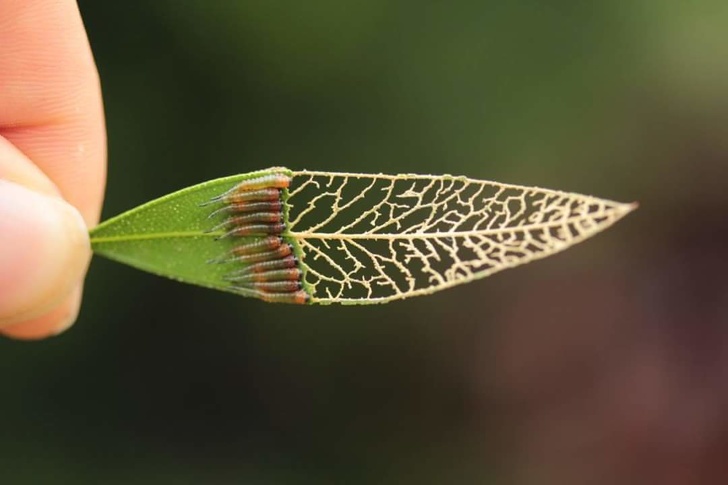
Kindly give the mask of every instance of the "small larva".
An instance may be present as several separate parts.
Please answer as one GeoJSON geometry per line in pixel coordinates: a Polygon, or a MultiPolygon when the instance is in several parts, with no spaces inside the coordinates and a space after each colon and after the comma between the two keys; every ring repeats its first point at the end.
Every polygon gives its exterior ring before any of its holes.
{"type": "Polygon", "coordinates": [[[261,273],[284,269],[296,268],[298,265],[298,260],[295,256],[291,255],[281,259],[251,264],[241,269],[227,275],[225,279],[229,281],[235,281],[238,277],[243,277],[252,273],[261,273]]]}
{"type": "Polygon", "coordinates": [[[250,224],[237,227],[218,237],[217,240],[233,236],[240,237],[244,236],[265,235],[273,235],[282,234],[286,229],[286,225],[282,223],[276,223],[272,224],[250,224]]]}
{"type": "Polygon", "coordinates": [[[283,239],[279,236],[269,236],[262,239],[257,239],[250,243],[241,245],[234,247],[231,251],[232,255],[238,256],[266,250],[276,249],[282,245],[283,239]]]}
{"type": "Polygon", "coordinates": [[[211,213],[207,218],[211,218],[222,213],[241,213],[282,211],[283,207],[282,201],[278,200],[271,201],[266,201],[244,202],[227,205],[216,210],[211,213]]]}
{"type": "Polygon", "coordinates": [[[257,238],[250,242],[233,247],[226,255],[209,260],[208,263],[225,263],[233,261],[236,261],[236,257],[262,252],[269,251],[280,247],[283,242],[282,238],[279,236],[269,236],[261,239],[257,238]]]}
{"type": "Polygon", "coordinates": [[[311,297],[305,290],[299,290],[294,292],[284,293],[273,293],[247,288],[241,288],[235,287],[235,292],[243,296],[254,297],[270,303],[280,303],[301,304],[305,304],[309,302],[311,297]]]}
{"type": "Polygon", "coordinates": [[[242,282],[240,283],[249,282],[261,282],[284,281],[299,281],[302,275],[301,269],[295,268],[289,268],[287,269],[283,269],[261,272],[255,272],[239,275],[233,278],[228,278],[229,281],[242,282]]]}
{"type": "Polygon", "coordinates": [[[229,261],[250,264],[284,258],[291,255],[293,250],[289,244],[283,244],[276,248],[268,251],[245,254],[234,257],[229,261]]]}
{"type": "MultiPolygon", "coordinates": [[[[232,202],[238,194],[248,194],[254,191],[258,191],[261,189],[282,189],[286,188],[290,185],[291,179],[288,175],[277,173],[271,173],[242,181],[228,191],[211,200],[223,200],[226,202],[232,202]]],[[[249,201],[254,199],[245,199],[249,201]]]]}
{"type": "Polygon", "coordinates": [[[280,200],[281,192],[278,188],[268,188],[245,192],[234,192],[236,188],[234,188],[226,192],[209,200],[200,206],[204,206],[218,202],[222,202],[228,204],[241,204],[251,202],[273,201],[280,200]]]}
{"type": "Polygon", "coordinates": [[[243,226],[258,223],[278,223],[282,221],[283,215],[281,212],[259,212],[229,217],[224,221],[211,229],[207,232],[214,232],[226,228],[238,226],[243,226]]]}
{"type": "Polygon", "coordinates": [[[235,187],[232,189],[237,193],[244,192],[266,188],[275,188],[279,189],[288,188],[292,178],[282,173],[273,173],[242,181],[235,187]]]}
{"type": "Polygon", "coordinates": [[[300,290],[302,286],[301,282],[297,280],[293,281],[284,281],[262,282],[250,282],[238,283],[235,285],[243,288],[248,288],[265,292],[275,293],[288,292],[294,292],[300,290]]]}
{"type": "Polygon", "coordinates": [[[283,214],[279,211],[275,212],[259,212],[229,217],[225,222],[229,227],[233,225],[237,226],[254,223],[277,223],[282,221],[283,214]]]}

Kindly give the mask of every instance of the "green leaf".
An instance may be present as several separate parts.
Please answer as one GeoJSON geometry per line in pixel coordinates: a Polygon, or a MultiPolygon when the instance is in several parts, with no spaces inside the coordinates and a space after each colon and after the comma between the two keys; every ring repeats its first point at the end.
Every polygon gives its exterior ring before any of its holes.
{"type": "Polygon", "coordinates": [[[296,171],[278,167],[216,180],[185,189],[139,207],[101,224],[91,232],[93,251],[132,266],[183,281],[274,302],[363,304],[380,303],[431,293],[491,275],[496,272],[557,253],[605,229],[637,207],[584,195],[451,176],[362,174],[296,171]]]}
{"type": "Polygon", "coordinates": [[[246,180],[271,173],[270,169],[213,180],[189,187],[144,204],[105,221],[89,232],[94,253],[136,268],[184,282],[225,291],[234,291],[223,277],[230,270],[223,265],[207,263],[212,259],[220,257],[225,248],[224,243],[215,240],[221,232],[208,232],[217,220],[208,219],[210,208],[202,205],[231,187],[246,180]]]}

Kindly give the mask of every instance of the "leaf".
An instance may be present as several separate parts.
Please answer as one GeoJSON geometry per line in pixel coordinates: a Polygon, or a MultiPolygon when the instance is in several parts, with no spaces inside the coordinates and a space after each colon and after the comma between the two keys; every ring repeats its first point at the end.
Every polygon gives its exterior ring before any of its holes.
{"type": "Polygon", "coordinates": [[[219,234],[206,232],[211,228],[213,220],[209,219],[210,209],[201,205],[240,182],[270,173],[266,170],[213,180],[178,191],[147,203],[103,222],[90,232],[92,247],[95,253],[146,271],[184,282],[232,292],[230,284],[222,278],[230,269],[222,265],[208,264],[207,261],[220,256],[224,249],[223,244],[215,239],[219,234]]]}
{"type": "Polygon", "coordinates": [[[275,302],[365,304],[386,302],[439,291],[559,252],[610,226],[637,206],[582,195],[450,176],[414,175],[374,175],[307,171],[295,172],[280,167],[217,180],[185,189],[139,207],[106,222],[92,231],[92,242],[95,252],[139,268],[187,282],[275,302]]]}

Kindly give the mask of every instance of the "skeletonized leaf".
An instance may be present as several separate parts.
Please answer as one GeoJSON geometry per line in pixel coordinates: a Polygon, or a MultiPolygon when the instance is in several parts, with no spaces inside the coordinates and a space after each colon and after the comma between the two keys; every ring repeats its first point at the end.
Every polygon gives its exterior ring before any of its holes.
{"type": "Polygon", "coordinates": [[[559,252],[603,230],[633,210],[635,206],[577,194],[449,176],[356,174],[305,171],[293,172],[283,167],[212,181],[158,199],[102,224],[92,232],[94,251],[140,268],[184,281],[271,301],[358,304],[381,303],[430,293],[470,281],[559,252]]]}

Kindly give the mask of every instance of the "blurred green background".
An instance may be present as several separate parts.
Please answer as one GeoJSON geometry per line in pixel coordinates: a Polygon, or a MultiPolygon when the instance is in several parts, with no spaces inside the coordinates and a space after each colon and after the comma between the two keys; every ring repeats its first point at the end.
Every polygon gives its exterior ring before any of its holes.
{"type": "Polygon", "coordinates": [[[243,484],[719,483],[728,473],[724,460],[728,445],[728,3],[723,0],[688,2],[661,0],[403,2],[175,0],[79,1],[80,5],[103,83],[109,138],[109,168],[105,218],[172,191],[213,178],[277,165],[335,171],[447,173],[573,191],[642,204],[640,210],[603,234],[560,255],[432,296],[376,307],[296,307],[273,305],[172,282],[95,257],[91,265],[81,317],[70,333],[38,344],[0,340],[0,357],[6,369],[1,400],[0,483],[243,484]]]}

